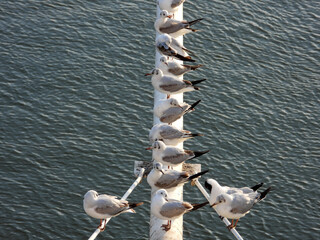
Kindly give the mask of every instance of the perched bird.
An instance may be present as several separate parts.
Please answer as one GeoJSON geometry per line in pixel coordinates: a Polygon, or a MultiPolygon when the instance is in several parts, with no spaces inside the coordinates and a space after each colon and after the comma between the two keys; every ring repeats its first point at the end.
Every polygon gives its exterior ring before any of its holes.
{"type": "Polygon", "coordinates": [[[167,146],[161,141],[155,141],[151,147],[147,148],[147,150],[153,150],[153,159],[156,161],[168,166],[175,166],[180,164],[186,161],[200,156],[208,152],[209,152],[209,150],[205,151],[194,151],[181,149],[177,147],[171,146],[167,146]]]}
{"type": "Polygon", "coordinates": [[[262,193],[256,191],[264,184],[262,183],[258,184],[250,188],[249,187],[237,188],[230,187],[224,186],[220,186],[216,180],[212,179],[208,179],[205,183],[205,187],[211,192],[209,201],[211,205],[217,212],[220,216],[225,218],[232,219],[232,223],[228,227],[228,229],[235,228],[240,218],[246,215],[254,205],[259,202],[266,197],[267,193],[271,190],[271,186],[262,193]],[[234,219],[236,219],[235,225],[234,223],[234,219]]]}
{"type": "Polygon", "coordinates": [[[198,68],[204,66],[202,65],[191,65],[181,64],[177,61],[173,60],[169,60],[165,57],[161,57],[160,59],[160,63],[159,67],[161,71],[162,69],[163,74],[166,75],[171,74],[175,76],[182,76],[186,73],[197,69],[198,68]]]}
{"type": "Polygon", "coordinates": [[[162,141],[167,145],[176,145],[187,140],[197,136],[204,136],[201,134],[196,133],[192,133],[189,131],[185,130],[181,130],[173,126],[165,124],[157,124],[152,127],[152,128],[149,133],[149,139],[151,143],[152,143],[157,140],[162,141]]]}
{"type": "Polygon", "coordinates": [[[102,220],[108,218],[114,217],[122,213],[129,212],[135,213],[134,208],[143,204],[143,202],[137,203],[130,203],[125,200],[119,200],[116,196],[112,196],[104,194],[100,195],[94,190],[90,190],[84,195],[83,206],[86,213],[90,216],[94,218],[100,219],[100,224],[98,228],[102,231],[105,229],[100,227],[102,227],[102,220]]]}
{"type": "Polygon", "coordinates": [[[191,26],[199,22],[199,21],[203,20],[203,18],[197,19],[189,22],[185,20],[179,21],[181,20],[178,20],[172,19],[173,16],[169,14],[167,10],[162,10],[160,13],[160,17],[156,20],[154,26],[156,30],[157,31],[161,34],[168,34],[172,37],[174,38],[185,35],[185,34],[198,31],[199,30],[191,28],[191,26]]]}
{"type": "Polygon", "coordinates": [[[158,188],[169,189],[187,183],[187,182],[197,178],[204,174],[208,172],[210,170],[203,171],[196,174],[190,176],[187,172],[167,169],[167,170],[163,169],[163,165],[159,162],[155,162],[152,170],[148,175],[147,177],[147,181],[152,188],[158,188]]]}
{"type": "Polygon", "coordinates": [[[188,54],[187,52],[191,53],[191,51],[186,48],[175,39],[170,36],[171,35],[165,34],[160,34],[156,39],[156,48],[159,53],[169,57],[171,57],[184,61],[195,62],[188,54]]]}
{"type": "Polygon", "coordinates": [[[184,0],[158,0],[157,3],[157,4],[161,10],[168,10],[166,11],[171,12],[173,13],[177,11],[179,6],[184,2],[186,1],[184,0]]]}
{"type": "Polygon", "coordinates": [[[147,75],[145,76],[152,75],[152,79],[151,79],[153,87],[157,90],[168,95],[168,99],[170,96],[170,94],[175,94],[192,91],[201,89],[195,85],[200,83],[206,80],[207,79],[196,80],[192,81],[186,80],[182,80],[172,77],[163,75],[163,73],[160,69],[156,68],[154,69],[153,69],[151,73],[144,74],[147,75]]]}
{"type": "Polygon", "coordinates": [[[171,221],[179,217],[184,214],[189,212],[194,211],[208,204],[208,202],[206,202],[199,204],[191,204],[187,202],[183,202],[176,200],[172,199],[168,199],[168,194],[166,190],[164,189],[159,189],[154,195],[152,198],[151,203],[151,210],[152,214],[158,218],[166,220],[168,220],[168,224],[163,224],[162,226],[164,231],[169,231],[171,227],[171,221]]]}
{"type": "Polygon", "coordinates": [[[171,124],[182,117],[183,116],[187,113],[194,111],[196,106],[201,100],[199,100],[191,105],[190,105],[186,103],[179,104],[178,100],[177,100],[173,98],[171,98],[167,99],[159,100],[155,106],[154,107],[154,114],[159,118],[161,122],[171,124]]]}

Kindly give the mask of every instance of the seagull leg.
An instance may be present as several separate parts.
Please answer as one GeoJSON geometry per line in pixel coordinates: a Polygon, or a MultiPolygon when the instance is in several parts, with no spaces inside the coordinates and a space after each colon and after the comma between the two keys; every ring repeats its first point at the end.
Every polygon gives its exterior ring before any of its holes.
{"type": "Polygon", "coordinates": [[[230,225],[226,227],[230,230],[229,231],[236,226],[233,225],[234,221],[234,219],[232,219],[232,221],[230,225]]]}
{"type": "Polygon", "coordinates": [[[171,229],[171,219],[170,221],[169,219],[167,224],[163,224],[162,226],[164,231],[165,229],[166,233],[168,231],[171,229]]]}
{"type": "Polygon", "coordinates": [[[101,230],[99,231],[102,232],[105,230],[106,224],[106,219],[104,219],[104,225],[102,228],[103,223],[103,219],[100,219],[100,225],[97,227],[101,230]]]}
{"type": "Polygon", "coordinates": [[[235,228],[239,220],[240,219],[237,219],[235,224],[234,227],[235,228]]]}

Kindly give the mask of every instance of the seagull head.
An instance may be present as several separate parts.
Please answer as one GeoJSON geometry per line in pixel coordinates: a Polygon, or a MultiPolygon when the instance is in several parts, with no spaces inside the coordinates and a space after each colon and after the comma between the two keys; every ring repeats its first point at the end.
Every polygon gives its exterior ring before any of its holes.
{"type": "Polygon", "coordinates": [[[84,201],[90,203],[96,200],[98,197],[99,196],[97,192],[93,190],[89,190],[84,196],[84,201]]]}
{"type": "Polygon", "coordinates": [[[205,182],[205,186],[210,192],[211,194],[212,192],[213,191],[214,191],[220,188],[221,188],[221,187],[217,181],[213,179],[207,179],[205,182]]]}
{"type": "Polygon", "coordinates": [[[162,171],[163,165],[161,163],[157,162],[156,162],[153,167],[154,169],[162,173],[163,174],[164,174],[163,169],[162,171]]]}
{"type": "Polygon", "coordinates": [[[172,18],[173,16],[169,14],[170,13],[166,10],[162,10],[160,13],[160,17],[163,19],[168,18],[172,18]]]}
{"type": "Polygon", "coordinates": [[[157,68],[154,69],[150,72],[152,73],[148,73],[144,75],[147,76],[152,75],[152,77],[162,77],[163,74],[161,70],[157,68]]]}
{"type": "Polygon", "coordinates": [[[168,62],[166,57],[161,57],[160,59],[160,63],[162,63],[168,66],[168,62]]]}
{"type": "Polygon", "coordinates": [[[218,195],[215,202],[211,205],[213,207],[219,204],[224,203],[226,202],[226,198],[227,198],[225,194],[220,194],[222,195],[218,195]]]}
{"type": "Polygon", "coordinates": [[[156,195],[161,197],[165,199],[166,201],[168,197],[168,194],[166,190],[164,189],[159,189],[156,193],[156,195]]]}
{"type": "Polygon", "coordinates": [[[167,146],[164,144],[164,142],[156,140],[152,145],[151,147],[146,148],[146,150],[165,150],[163,149],[167,146]]]}
{"type": "Polygon", "coordinates": [[[170,46],[170,45],[172,42],[172,37],[168,34],[163,34],[159,35],[156,39],[156,45],[158,46],[160,44],[164,43],[169,46],[170,46]]]}
{"type": "Polygon", "coordinates": [[[178,100],[173,98],[170,98],[169,101],[169,103],[171,106],[178,107],[182,108],[182,106],[180,105],[178,100]]]}

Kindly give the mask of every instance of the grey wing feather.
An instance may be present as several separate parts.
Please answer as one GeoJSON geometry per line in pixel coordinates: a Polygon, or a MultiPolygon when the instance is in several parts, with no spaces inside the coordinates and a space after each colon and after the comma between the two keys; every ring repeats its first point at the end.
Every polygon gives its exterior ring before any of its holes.
{"type": "Polygon", "coordinates": [[[163,157],[163,161],[166,162],[168,162],[174,164],[179,164],[185,161],[189,158],[189,155],[187,154],[179,154],[175,155],[167,156],[163,157]]]}
{"type": "Polygon", "coordinates": [[[161,88],[166,91],[175,92],[180,90],[186,87],[186,84],[183,82],[179,80],[169,77],[164,76],[162,79],[162,83],[160,84],[160,88],[161,88]]]}
{"type": "Polygon", "coordinates": [[[171,201],[173,202],[168,202],[163,205],[159,213],[165,217],[169,218],[176,217],[182,214],[186,211],[186,209],[181,202],[175,201],[171,201]]]}
{"type": "Polygon", "coordinates": [[[160,131],[160,134],[162,138],[167,139],[172,139],[179,138],[183,137],[183,133],[182,133],[177,129],[171,128],[169,125],[167,128],[162,131],[160,131]]]}
{"type": "MultiPolygon", "coordinates": [[[[163,112],[163,114],[160,118],[160,119],[162,122],[171,123],[175,121],[181,117],[182,116],[183,116],[185,109],[181,109],[180,107],[172,107],[163,112]]],[[[185,107],[188,108],[188,106],[185,107]]]]}
{"type": "Polygon", "coordinates": [[[107,202],[103,200],[98,200],[97,203],[97,207],[95,209],[96,212],[102,214],[116,215],[117,214],[128,208],[125,206],[121,207],[118,205],[113,203],[107,202]]]}
{"type": "Polygon", "coordinates": [[[168,68],[168,72],[169,72],[175,75],[180,75],[185,73],[189,71],[189,69],[185,67],[177,67],[169,69],[168,68]]]}
{"type": "Polygon", "coordinates": [[[171,6],[173,8],[177,7],[182,4],[185,0],[173,0],[171,6]]]}
{"type": "Polygon", "coordinates": [[[159,29],[160,31],[168,34],[177,32],[178,31],[186,27],[188,25],[181,22],[168,21],[168,22],[162,25],[159,29]]]}
{"type": "Polygon", "coordinates": [[[171,172],[161,176],[155,184],[157,187],[162,188],[170,188],[175,187],[181,183],[183,182],[183,180],[187,177],[182,177],[187,175],[181,175],[180,172],[176,171],[173,171],[171,172]]]}
{"type": "Polygon", "coordinates": [[[244,194],[236,194],[233,199],[231,203],[231,212],[236,214],[237,213],[244,214],[250,210],[252,208],[256,201],[256,194],[242,195],[244,194]]]}

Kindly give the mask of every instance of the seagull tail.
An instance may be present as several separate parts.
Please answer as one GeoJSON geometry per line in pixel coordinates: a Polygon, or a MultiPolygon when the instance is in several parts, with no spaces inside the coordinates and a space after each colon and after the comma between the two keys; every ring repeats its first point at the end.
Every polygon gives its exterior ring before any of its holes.
{"type": "Polygon", "coordinates": [[[141,202],[137,203],[129,203],[129,208],[131,209],[139,206],[143,204],[144,204],[144,202],[141,202]]]}
{"type": "Polygon", "coordinates": [[[259,183],[261,184],[258,184],[250,188],[254,191],[257,191],[263,184],[264,183],[259,183]]]}
{"type": "Polygon", "coordinates": [[[189,26],[193,25],[201,21],[202,19],[203,21],[203,18],[199,18],[201,19],[198,19],[188,22],[189,26]]]}
{"type": "Polygon", "coordinates": [[[263,192],[262,192],[258,198],[258,202],[259,201],[263,200],[270,191],[271,189],[271,187],[270,187],[267,189],[263,192]]]}
{"type": "Polygon", "coordinates": [[[200,172],[189,177],[188,180],[191,180],[196,178],[202,175],[203,175],[209,171],[210,170],[207,170],[200,172]]]}
{"type": "Polygon", "coordinates": [[[196,69],[201,67],[205,65],[198,64],[200,65],[187,65],[183,64],[182,66],[186,67],[188,70],[196,70],[196,69]]]}
{"type": "Polygon", "coordinates": [[[186,134],[182,137],[185,138],[192,138],[198,136],[205,136],[203,134],[193,133],[195,134],[189,133],[191,134],[186,134]]]}
{"type": "Polygon", "coordinates": [[[185,57],[179,54],[177,54],[173,56],[180,60],[185,61],[194,62],[196,61],[190,58],[192,57],[188,56],[185,57]]]}
{"type": "Polygon", "coordinates": [[[192,152],[194,153],[194,157],[193,158],[199,157],[200,156],[204,154],[209,152],[209,150],[205,150],[207,151],[203,151],[199,152],[201,151],[196,152],[192,152]]]}
{"type": "Polygon", "coordinates": [[[206,80],[207,79],[202,79],[198,80],[190,81],[192,85],[193,86],[202,82],[206,80]]]}
{"type": "Polygon", "coordinates": [[[198,100],[198,101],[192,104],[186,111],[186,113],[187,113],[194,110],[194,109],[201,101],[202,100],[198,100]]]}
{"type": "Polygon", "coordinates": [[[197,204],[190,204],[194,207],[189,211],[194,211],[208,204],[209,202],[208,201],[203,203],[197,204]]]}

